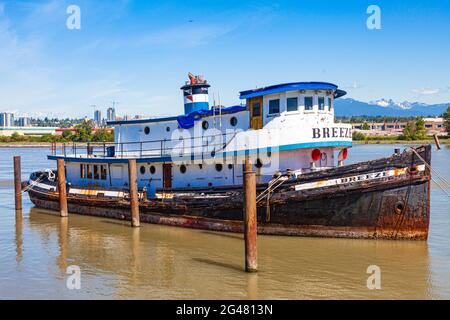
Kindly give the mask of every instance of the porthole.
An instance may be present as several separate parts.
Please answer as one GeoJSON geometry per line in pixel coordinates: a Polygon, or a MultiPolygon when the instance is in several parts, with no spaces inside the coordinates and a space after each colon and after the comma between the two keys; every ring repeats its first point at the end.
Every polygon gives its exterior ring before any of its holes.
{"type": "Polygon", "coordinates": [[[186,167],[185,165],[181,165],[180,167],[180,171],[182,174],[186,173],[187,168],[186,167]]]}
{"type": "Polygon", "coordinates": [[[218,172],[222,171],[223,167],[223,165],[221,164],[216,164],[215,167],[216,171],[218,171],[218,172]]]}
{"type": "Polygon", "coordinates": [[[155,166],[151,165],[153,166],[150,166],[150,172],[151,174],[155,174],[156,170],[155,166]]]}
{"type": "Polygon", "coordinates": [[[147,125],[144,129],[144,132],[147,136],[150,132],[150,129],[147,125]]]}
{"type": "Polygon", "coordinates": [[[271,157],[272,153],[271,151],[268,151],[267,154],[268,157],[271,157]]]}
{"type": "Polygon", "coordinates": [[[166,131],[169,132],[170,132],[170,127],[166,127],[166,131]]]}
{"type": "Polygon", "coordinates": [[[140,172],[143,176],[144,175],[146,171],[145,166],[141,166],[140,168],[140,172]]]}
{"type": "Polygon", "coordinates": [[[230,120],[230,125],[232,126],[236,126],[238,122],[237,118],[236,117],[232,117],[230,120]]]}
{"type": "Polygon", "coordinates": [[[202,169],[203,168],[202,164],[199,164],[199,169],[202,169]]]}
{"type": "Polygon", "coordinates": [[[262,161],[258,158],[255,165],[256,168],[261,168],[263,165],[262,161]]]}
{"type": "Polygon", "coordinates": [[[208,184],[209,188],[210,187],[213,185],[210,181],[208,184]]]}
{"type": "Polygon", "coordinates": [[[232,164],[228,164],[228,169],[230,169],[230,171],[233,167],[233,165],[232,164]]]}
{"type": "Polygon", "coordinates": [[[206,130],[209,128],[209,124],[208,121],[203,121],[202,123],[202,127],[205,131],[206,130]]]}

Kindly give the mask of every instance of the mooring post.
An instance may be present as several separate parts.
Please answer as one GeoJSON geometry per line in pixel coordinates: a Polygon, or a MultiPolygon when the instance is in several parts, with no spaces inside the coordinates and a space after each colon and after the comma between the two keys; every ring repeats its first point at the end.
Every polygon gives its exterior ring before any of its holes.
{"type": "Polygon", "coordinates": [[[245,266],[246,272],[257,272],[257,220],[256,197],[256,176],[252,169],[252,164],[248,156],[245,160],[244,169],[244,228],[245,250],[245,266]]]}
{"type": "Polygon", "coordinates": [[[63,217],[67,217],[68,215],[67,195],[66,190],[65,166],[65,164],[64,159],[57,159],[57,163],[58,185],[59,198],[60,212],[60,216],[63,217]]]}
{"type": "Polygon", "coordinates": [[[440,150],[441,148],[440,142],[438,137],[437,134],[434,134],[433,136],[437,149],[440,150]]]}
{"type": "Polygon", "coordinates": [[[130,193],[131,223],[132,227],[140,227],[139,207],[138,192],[137,184],[137,180],[136,159],[129,159],[128,162],[129,184],[130,193]]]}
{"type": "Polygon", "coordinates": [[[22,197],[21,176],[21,157],[19,156],[14,156],[13,160],[14,164],[14,180],[15,200],[15,209],[18,210],[22,210],[22,197]]]}

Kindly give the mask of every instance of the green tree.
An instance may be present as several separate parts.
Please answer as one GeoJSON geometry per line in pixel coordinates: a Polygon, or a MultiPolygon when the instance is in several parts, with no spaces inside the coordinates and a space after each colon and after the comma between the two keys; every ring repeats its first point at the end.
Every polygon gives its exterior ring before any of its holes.
{"type": "Polygon", "coordinates": [[[416,131],[415,133],[416,139],[425,139],[426,137],[426,132],[425,123],[423,119],[424,118],[418,118],[415,123],[416,131]]]}
{"type": "Polygon", "coordinates": [[[426,132],[424,120],[421,118],[416,119],[418,120],[412,121],[408,121],[404,129],[403,128],[403,133],[401,137],[399,137],[403,140],[416,140],[425,139],[426,137],[426,132]]]}
{"type": "Polygon", "coordinates": [[[92,141],[99,142],[109,142],[114,141],[114,135],[106,130],[107,129],[100,129],[96,131],[92,137],[92,141]]]}
{"type": "Polygon", "coordinates": [[[449,134],[450,136],[450,105],[447,109],[447,111],[443,114],[445,129],[446,127],[447,134],[449,134]]]}
{"type": "Polygon", "coordinates": [[[87,120],[75,126],[76,132],[73,137],[73,141],[82,142],[87,142],[91,140],[91,133],[94,126],[92,120],[87,120]]]}
{"type": "Polygon", "coordinates": [[[71,140],[72,136],[72,134],[70,130],[64,130],[61,136],[62,136],[63,140],[67,141],[70,140],[71,140]]]}
{"type": "Polygon", "coordinates": [[[362,126],[362,130],[370,130],[370,125],[369,127],[368,123],[364,122],[362,126]]]}
{"type": "Polygon", "coordinates": [[[355,141],[361,141],[366,139],[366,137],[362,132],[358,131],[353,131],[352,135],[352,139],[355,141]]]}

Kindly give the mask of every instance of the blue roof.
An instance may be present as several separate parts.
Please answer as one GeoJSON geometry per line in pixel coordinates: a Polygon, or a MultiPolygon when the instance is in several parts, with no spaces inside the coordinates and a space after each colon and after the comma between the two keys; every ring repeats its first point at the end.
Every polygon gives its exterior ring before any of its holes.
{"type": "Polygon", "coordinates": [[[326,82],[294,82],[292,83],[287,83],[274,85],[266,87],[243,91],[240,92],[240,98],[245,99],[276,93],[298,90],[335,90],[335,98],[343,97],[346,93],[345,91],[338,89],[338,86],[334,84],[326,82]]]}

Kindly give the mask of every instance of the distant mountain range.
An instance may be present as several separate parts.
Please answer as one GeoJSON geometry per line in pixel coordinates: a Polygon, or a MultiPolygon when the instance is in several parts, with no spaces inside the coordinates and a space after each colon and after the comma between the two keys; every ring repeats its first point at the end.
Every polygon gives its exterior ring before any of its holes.
{"type": "Polygon", "coordinates": [[[445,112],[450,103],[435,104],[431,105],[423,103],[413,102],[413,103],[405,101],[400,103],[392,100],[383,99],[369,102],[364,102],[348,98],[335,99],[335,116],[381,116],[400,117],[423,116],[439,116],[445,112]]]}

